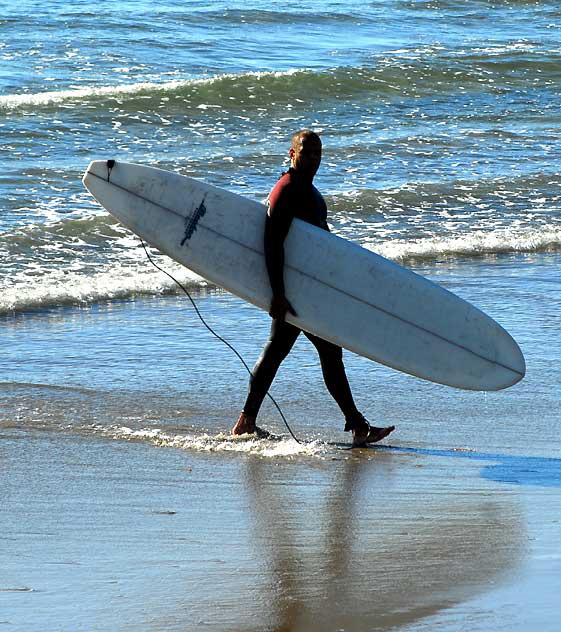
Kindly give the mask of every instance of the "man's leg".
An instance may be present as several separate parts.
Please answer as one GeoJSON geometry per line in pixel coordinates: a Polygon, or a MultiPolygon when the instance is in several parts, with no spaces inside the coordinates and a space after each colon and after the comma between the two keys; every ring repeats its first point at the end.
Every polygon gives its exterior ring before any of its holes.
{"type": "Polygon", "coordinates": [[[250,380],[248,396],[239,419],[231,432],[235,435],[256,432],[256,419],[262,403],[282,362],[291,350],[301,330],[285,321],[273,320],[271,326],[269,339],[261,355],[254,366],[250,380]]]}
{"type": "Polygon", "coordinates": [[[355,404],[347,377],[343,361],[342,352],[341,347],[329,342],[309,333],[305,332],[306,337],[314,344],[319,355],[323,375],[326,386],[329,392],[339,406],[348,423],[352,424],[354,420],[362,417],[355,404]]]}
{"type": "Polygon", "coordinates": [[[342,355],[342,349],[336,345],[311,334],[304,332],[317,349],[320,359],[324,380],[328,390],[339,406],[345,417],[345,431],[352,431],[353,437],[353,447],[364,447],[369,443],[377,442],[389,435],[396,427],[392,426],[379,428],[371,426],[363,415],[356,408],[344,366],[342,355]]]}

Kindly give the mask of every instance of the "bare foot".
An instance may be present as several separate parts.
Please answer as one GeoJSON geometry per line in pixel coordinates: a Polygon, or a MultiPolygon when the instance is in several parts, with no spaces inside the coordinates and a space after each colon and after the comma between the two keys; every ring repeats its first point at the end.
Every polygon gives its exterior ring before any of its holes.
{"type": "Polygon", "coordinates": [[[254,434],[256,431],[256,418],[248,415],[242,412],[239,417],[237,422],[231,431],[232,435],[254,434]]]}

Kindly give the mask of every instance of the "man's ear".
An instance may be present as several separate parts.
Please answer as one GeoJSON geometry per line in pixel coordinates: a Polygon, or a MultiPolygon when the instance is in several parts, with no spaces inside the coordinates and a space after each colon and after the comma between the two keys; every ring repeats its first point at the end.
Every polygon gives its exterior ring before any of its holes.
{"type": "Polygon", "coordinates": [[[295,150],[291,147],[289,150],[289,154],[290,159],[294,159],[293,158],[295,154],[295,150]]]}

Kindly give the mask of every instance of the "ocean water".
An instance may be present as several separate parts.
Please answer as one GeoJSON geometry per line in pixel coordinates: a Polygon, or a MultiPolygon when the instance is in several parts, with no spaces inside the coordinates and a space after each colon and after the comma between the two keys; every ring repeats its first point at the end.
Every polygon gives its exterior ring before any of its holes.
{"type": "MultiPolygon", "coordinates": [[[[303,0],[295,5],[256,1],[69,2],[3,1],[0,5],[0,443],[4,507],[0,524],[0,625],[13,629],[333,630],[393,629],[552,630],[558,617],[547,579],[558,572],[560,453],[558,437],[560,334],[561,152],[561,12],[557,2],[522,0],[303,0]],[[274,406],[266,401],[260,422],[278,436],[270,441],[234,441],[227,435],[245,399],[247,373],[236,357],[204,329],[182,291],[149,263],[137,239],[103,211],[82,187],[81,178],[90,160],[111,158],[174,170],[262,201],[286,165],[291,133],[306,126],[321,133],[325,156],[315,182],[326,198],[333,231],[443,284],[496,318],[518,341],[527,359],[527,378],[501,393],[467,393],[414,379],[347,353],[345,358],[357,404],[371,420],[397,424],[389,449],[347,452],[340,414],[324,389],[315,352],[301,340],[282,368],[272,390],[300,443],[293,441],[274,406]],[[387,607],[374,606],[362,589],[374,579],[387,607]],[[262,599],[246,609],[235,600],[239,572],[244,573],[243,599],[262,599]],[[228,544],[245,532],[254,533],[246,548],[228,544]],[[526,603],[524,617],[512,606],[522,594],[526,603]],[[318,510],[309,525],[304,518],[310,506],[318,510]],[[207,591],[221,595],[213,606],[207,591]]],[[[253,365],[268,334],[269,317],[155,252],[156,261],[188,287],[206,320],[253,365]]]]}

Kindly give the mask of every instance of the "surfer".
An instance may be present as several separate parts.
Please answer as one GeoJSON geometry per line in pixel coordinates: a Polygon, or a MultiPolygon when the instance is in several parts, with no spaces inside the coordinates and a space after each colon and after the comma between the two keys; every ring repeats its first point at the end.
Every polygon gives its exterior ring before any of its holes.
{"type": "MultiPolygon", "coordinates": [[[[256,421],[259,410],[280,365],[289,353],[302,330],[285,321],[286,313],[297,315],[285,293],[284,280],[284,242],[294,217],[327,230],[327,207],[323,197],[313,184],[313,179],[320,165],[322,152],[321,139],[314,131],[302,130],[293,135],[289,152],[290,168],[278,181],[269,195],[264,238],[264,247],[267,270],[273,294],[269,311],[272,321],[269,339],[254,368],[246,401],[238,420],[232,431],[233,435],[260,433],[256,421]]],[[[329,392],[338,404],[345,418],[345,430],[353,433],[353,447],[362,447],[381,440],[394,430],[394,426],[384,427],[372,427],[355,405],[344,367],[341,348],[316,336],[304,331],[304,335],[312,342],[318,352],[325,383],[329,392]]]]}

